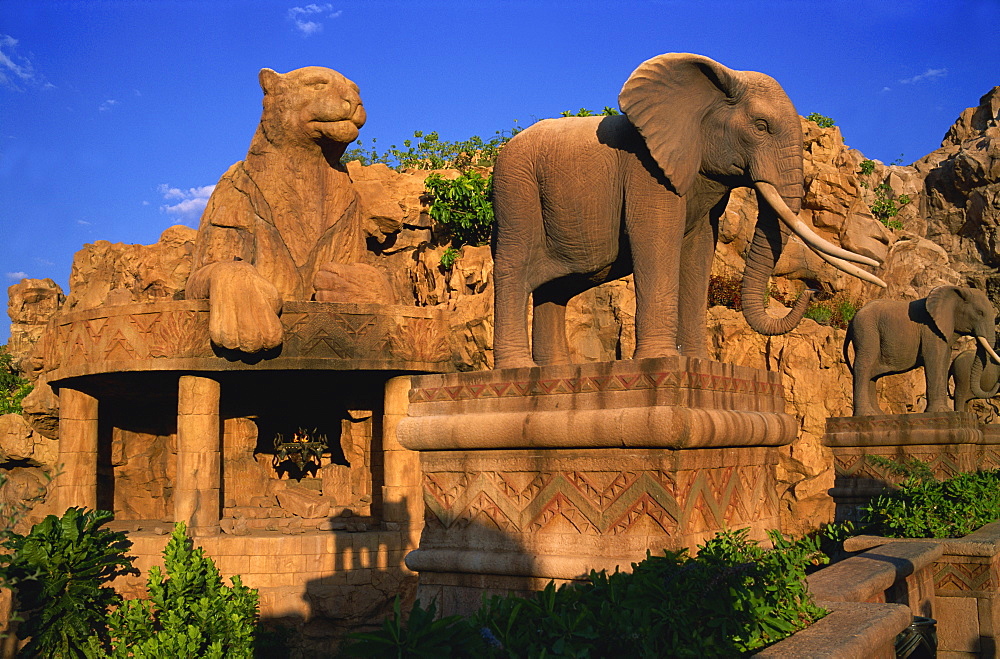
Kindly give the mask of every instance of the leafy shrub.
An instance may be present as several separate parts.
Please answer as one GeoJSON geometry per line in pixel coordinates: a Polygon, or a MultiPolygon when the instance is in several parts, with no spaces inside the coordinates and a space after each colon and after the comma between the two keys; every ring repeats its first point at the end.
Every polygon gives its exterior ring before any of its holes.
{"type": "Polygon", "coordinates": [[[61,518],[51,515],[33,527],[27,535],[11,534],[0,544],[8,552],[0,556],[0,575],[5,586],[14,589],[18,613],[27,619],[17,627],[18,637],[31,639],[21,652],[23,657],[94,657],[109,641],[107,622],[108,608],[120,604],[121,597],[107,584],[118,576],[139,573],[132,565],[134,558],[124,556],[132,544],[123,533],[100,528],[114,517],[108,511],[86,511],[81,508],[69,508],[61,518]]]}
{"type": "Polygon", "coordinates": [[[442,140],[437,132],[414,131],[414,140],[403,140],[403,150],[392,144],[387,151],[381,153],[376,150],[376,139],[370,140],[371,148],[366,150],[362,140],[356,141],[357,147],[345,151],[341,161],[359,160],[363,165],[382,163],[396,169],[411,169],[424,170],[453,168],[465,171],[472,167],[489,167],[493,165],[502,146],[522,129],[516,126],[508,131],[497,131],[492,139],[485,140],[478,136],[473,136],[465,140],[455,141],[442,140]]]}
{"type": "Polygon", "coordinates": [[[806,116],[806,119],[815,123],[822,128],[827,128],[835,126],[835,122],[832,118],[813,112],[806,116]]]}
{"type": "Polygon", "coordinates": [[[469,620],[459,615],[436,619],[436,604],[432,601],[427,610],[421,607],[419,601],[415,602],[405,623],[400,613],[400,601],[398,596],[394,603],[392,615],[386,618],[380,630],[373,633],[360,633],[349,635],[354,640],[343,649],[345,655],[363,657],[384,657],[441,659],[447,657],[461,658],[482,656],[486,649],[485,641],[469,620]]]}
{"type": "Polygon", "coordinates": [[[811,303],[805,314],[805,318],[810,318],[821,324],[842,329],[846,329],[848,325],[860,307],[862,303],[838,293],[828,299],[815,301],[811,303]]]}
{"type": "Polygon", "coordinates": [[[376,634],[354,636],[366,644],[365,649],[380,656],[575,657],[635,656],[640,657],[729,657],[763,647],[801,629],[825,614],[810,598],[804,580],[806,565],[826,560],[819,552],[817,538],[790,542],[777,533],[770,534],[775,548],[769,550],[748,539],[748,530],[720,533],[701,547],[694,559],[684,550],[653,556],[633,565],[632,573],[592,572],[585,583],[555,587],[551,582],[544,590],[529,597],[493,596],[469,621],[457,616],[432,623],[433,606],[425,612],[416,605],[406,626],[399,624],[399,613],[376,634]]]}
{"type": "Polygon", "coordinates": [[[582,108],[576,112],[568,111],[563,111],[559,114],[563,117],[578,117],[601,116],[615,116],[620,115],[620,112],[616,109],[610,106],[605,106],[601,112],[594,112],[586,108],[582,108]]]}
{"type": "Polygon", "coordinates": [[[863,522],[869,526],[868,531],[891,537],[920,537],[951,538],[965,536],[985,524],[1000,518],[1000,470],[980,471],[959,474],[943,481],[935,478],[927,464],[915,459],[903,464],[875,456],[868,456],[868,460],[904,475],[904,479],[898,487],[880,495],[861,509],[863,522]]]}
{"type": "MultiPolygon", "coordinates": [[[[872,213],[882,224],[891,229],[903,229],[903,223],[894,219],[902,207],[911,202],[910,196],[901,193],[898,197],[893,195],[892,188],[887,184],[881,183],[873,187],[875,198],[869,208],[872,213]]],[[[860,162],[857,174],[866,177],[871,177],[875,172],[875,162],[867,159],[860,162]]],[[[867,189],[870,185],[869,181],[862,181],[861,186],[867,189]]]]}
{"type": "Polygon", "coordinates": [[[205,556],[202,548],[194,548],[192,539],[186,535],[185,524],[178,522],[163,552],[166,574],[157,565],[150,569],[147,585],[149,600],[128,600],[112,614],[110,620],[114,649],[110,656],[117,658],[201,657],[211,659],[252,657],[258,600],[257,591],[243,585],[239,576],[232,577],[232,586],[225,585],[213,560],[205,556]]]}
{"type": "Polygon", "coordinates": [[[447,179],[436,173],[431,174],[424,180],[428,193],[433,199],[430,209],[430,216],[447,231],[455,246],[485,244],[489,241],[494,217],[492,201],[492,175],[484,177],[474,170],[453,179],[447,179]]]}
{"type": "Polygon", "coordinates": [[[461,254],[461,252],[453,247],[447,247],[440,258],[440,265],[446,269],[450,269],[459,258],[461,254]]]}
{"type": "Polygon", "coordinates": [[[19,371],[13,363],[13,358],[7,351],[5,346],[0,346],[0,414],[17,413],[22,413],[21,401],[30,393],[32,386],[28,380],[22,377],[19,371]]]}

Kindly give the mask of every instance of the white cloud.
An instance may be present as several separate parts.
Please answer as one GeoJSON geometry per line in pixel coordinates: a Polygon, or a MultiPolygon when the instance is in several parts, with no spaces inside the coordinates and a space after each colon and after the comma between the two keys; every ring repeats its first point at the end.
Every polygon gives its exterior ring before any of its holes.
{"type": "Polygon", "coordinates": [[[20,84],[40,85],[47,88],[54,87],[35,72],[33,63],[29,57],[21,55],[17,52],[19,41],[8,35],[0,34],[0,86],[4,86],[21,91],[20,84]]]}
{"type": "Polygon", "coordinates": [[[881,91],[883,93],[891,91],[891,88],[887,86],[884,86],[881,91]]]}
{"type": "Polygon", "coordinates": [[[300,7],[293,7],[287,10],[287,17],[300,32],[305,36],[310,36],[322,30],[323,26],[322,19],[327,18],[338,18],[342,13],[342,9],[334,12],[332,4],[310,4],[300,7]]]}
{"type": "Polygon", "coordinates": [[[28,274],[22,271],[17,272],[7,272],[6,277],[11,280],[19,281],[22,279],[28,278],[29,276],[28,274]]]}
{"type": "Polygon", "coordinates": [[[120,102],[114,99],[108,99],[103,102],[99,107],[99,112],[106,112],[111,110],[115,106],[120,102]]]}
{"type": "Polygon", "coordinates": [[[88,221],[82,220],[76,220],[76,224],[83,226],[92,226],[92,223],[88,221]]]}
{"type": "Polygon", "coordinates": [[[933,80],[945,77],[947,73],[947,69],[945,68],[936,69],[928,68],[924,73],[898,81],[902,84],[911,84],[927,80],[933,80]]]}
{"type": "Polygon", "coordinates": [[[173,204],[167,204],[160,207],[161,211],[177,216],[183,220],[196,220],[200,217],[215,186],[211,185],[192,188],[184,190],[170,186],[162,183],[158,188],[158,192],[163,196],[164,200],[178,202],[173,204]]]}

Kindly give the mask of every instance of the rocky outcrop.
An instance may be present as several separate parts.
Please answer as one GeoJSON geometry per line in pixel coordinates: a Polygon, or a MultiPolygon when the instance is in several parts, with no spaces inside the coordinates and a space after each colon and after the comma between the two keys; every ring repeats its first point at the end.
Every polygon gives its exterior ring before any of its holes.
{"type": "Polygon", "coordinates": [[[192,265],[192,254],[197,231],[181,224],[167,228],[156,243],[149,245],[131,245],[100,240],[86,245],[75,255],[70,278],[70,291],[65,306],[66,310],[85,309],[106,305],[117,305],[161,299],[180,299],[192,265]]]}
{"type": "Polygon", "coordinates": [[[1000,277],[995,273],[1000,264],[1000,87],[995,87],[982,97],[978,106],[966,109],[947,133],[940,148],[915,163],[915,167],[926,176],[926,199],[924,209],[927,219],[926,237],[938,244],[949,254],[955,267],[965,279],[987,289],[995,304],[1000,300],[1000,277]]]}
{"type": "Polygon", "coordinates": [[[35,345],[41,336],[47,323],[62,307],[65,301],[65,296],[59,286],[50,278],[42,279],[26,278],[8,288],[8,315],[11,321],[10,336],[7,346],[8,353],[13,357],[13,363],[19,367],[22,372],[30,376],[36,372],[39,365],[32,362],[31,356],[35,345]]]}

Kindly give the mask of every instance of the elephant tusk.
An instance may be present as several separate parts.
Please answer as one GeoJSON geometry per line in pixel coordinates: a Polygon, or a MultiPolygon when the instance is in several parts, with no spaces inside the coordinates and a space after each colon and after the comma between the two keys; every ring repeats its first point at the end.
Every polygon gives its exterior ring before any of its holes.
{"type": "MultiPolygon", "coordinates": [[[[815,251],[824,253],[830,256],[852,262],[873,267],[877,267],[881,264],[874,259],[855,253],[837,246],[821,237],[805,224],[787,205],[773,185],[761,181],[755,183],[756,188],[768,204],[776,211],[780,219],[787,225],[789,229],[815,251]]],[[[854,275],[863,279],[860,275],[854,275]]]]}
{"type": "Polygon", "coordinates": [[[821,252],[815,252],[818,256],[831,265],[840,270],[848,274],[883,288],[887,288],[887,284],[880,278],[864,270],[853,264],[821,252]]]}
{"type": "Polygon", "coordinates": [[[1000,364],[1000,358],[989,343],[984,337],[976,336],[977,340],[982,347],[996,363],[1000,364]]]}

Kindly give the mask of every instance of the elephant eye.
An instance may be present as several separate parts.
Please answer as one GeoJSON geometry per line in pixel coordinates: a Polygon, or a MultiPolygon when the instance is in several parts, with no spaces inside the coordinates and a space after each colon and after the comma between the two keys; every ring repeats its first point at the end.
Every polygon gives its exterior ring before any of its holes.
{"type": "Polygon", "coordinates": [[[769,126],[766,121],[762,119],[755,120],[755,129],[759,132],[763,133],[769,131],[769,126]]]}

